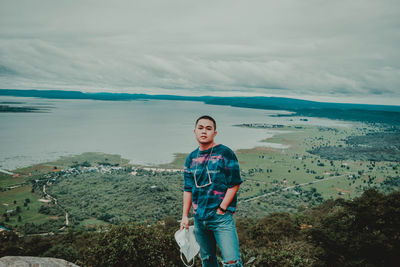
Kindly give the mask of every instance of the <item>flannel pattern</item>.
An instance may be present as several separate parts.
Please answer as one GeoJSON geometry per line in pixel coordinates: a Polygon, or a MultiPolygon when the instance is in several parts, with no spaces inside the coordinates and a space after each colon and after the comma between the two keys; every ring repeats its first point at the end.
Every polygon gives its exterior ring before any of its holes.
{"type": "MultiPolygon", "coordinates": [[[[190,153],[186,159],[184,169],[184,191],[192,192],[192,204],[194,216],[198,219],[204,220],[212,217],[215,213],[219,205],[222,201],[226,193],[227,189],[242,183],[238,161],[236,156],[232,150],[223,144],[218,144],[213,148],[203,151],[199,151],[199,148],[190,153]],[[196,179],[198,186],[207,185],[209,182],[208,172],[210,175],[212,184],[201,188],[196,187],[194,179],[194,174],[196,174],[196,179]],[[206,166],[208,163],[208,170],[207,172],[206,166]],[[212,150],[212,154],[210,155],[211,150],[212,150]]],[[[237,199],[236,194],[234,198],[227,209],[233,213],[236,211],[237,199]]]]}

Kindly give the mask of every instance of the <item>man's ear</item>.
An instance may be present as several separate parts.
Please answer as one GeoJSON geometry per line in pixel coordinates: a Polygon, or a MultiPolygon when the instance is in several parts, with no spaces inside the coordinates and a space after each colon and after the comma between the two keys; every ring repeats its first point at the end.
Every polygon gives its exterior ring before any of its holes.
{"type": "Polygon", "coordinates": [[[214,131],[214,138],[216,136],[218,132],[216,131],[214,131]]]}

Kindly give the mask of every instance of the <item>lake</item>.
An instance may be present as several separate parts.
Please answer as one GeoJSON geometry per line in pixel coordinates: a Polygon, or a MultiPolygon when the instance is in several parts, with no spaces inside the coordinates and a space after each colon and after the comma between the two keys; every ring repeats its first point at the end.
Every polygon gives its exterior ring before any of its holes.
{"type": "Polygon", "coordinates": [[[74,155],[86,152],[102,152],[112,154],[118,154],[136,164],[152,165],[171,162],[174,157],[174,153],[188,153],[195,149],[198,145],[193,132],[195,120],[202,115],[210,115],[216,119],[218,133],[214,141],[228,146],[234,150],[244,148],[251,148],[257,146],[268,146],[278,148],[287,148],[279,144],[258,142],[278,132],[264,129],[254,129],[233,126],[234,124],[249,123],[265,123],[291,125],[296,124],[308,125],[339,126],[348,127],[352,123],[311,117],[307,117],[308,121],[300,121],[301,117],[272,117],[271,115],[292,113],[287,111],[277,110],[264,110],[211,105],[200,102],[159,100],[125,101],[114,101],[50,99],[1,96],[0,102],[25,102],[21,104],[6,104],[13,106],[37,106],[50,107],[49,112],[45,113],[0,113],[0,168],[9,170],[38,163],[55,160],[62,156],[74,155]]]}

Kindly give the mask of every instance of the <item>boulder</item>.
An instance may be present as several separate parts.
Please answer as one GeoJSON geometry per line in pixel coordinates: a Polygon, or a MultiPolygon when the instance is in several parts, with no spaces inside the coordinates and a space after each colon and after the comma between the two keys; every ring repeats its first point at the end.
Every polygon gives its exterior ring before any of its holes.
{"type": "Polygon", "coordinates": [[[72,263],[65,260],[61,259],[46,257],[41,257],[21,256],[5,256],[1,258],[0,259],[0,267],[35,267],[80,267],[77,265],[72,263]]]}

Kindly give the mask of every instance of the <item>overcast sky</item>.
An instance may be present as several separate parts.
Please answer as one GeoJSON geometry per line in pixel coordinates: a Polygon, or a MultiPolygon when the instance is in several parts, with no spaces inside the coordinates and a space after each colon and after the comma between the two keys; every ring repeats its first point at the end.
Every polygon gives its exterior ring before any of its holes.
{"type": "Polygon", "coordinates": [[[100,91],[157,94],[202,95],[257,95],[291,97],[324,101],[387,104],[400,104],[400,0],[349,0],[243,1],[228,0],[196,1],[185,0],[105,1],[100,0],[58,1],[10,1],[0,0],[0,88],[19,89],[55,89],[94,92],[100,91]]]}

